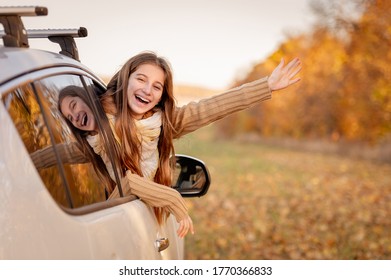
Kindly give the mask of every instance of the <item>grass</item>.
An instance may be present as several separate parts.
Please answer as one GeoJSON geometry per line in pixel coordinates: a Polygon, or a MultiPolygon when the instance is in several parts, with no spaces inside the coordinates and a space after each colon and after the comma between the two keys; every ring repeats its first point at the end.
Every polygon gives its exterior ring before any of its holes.
{"type": "Polygon", "coordinates": [[[232,140],[220,140],[215,137],[213,126],[209,126],[179,140],[176,144],[176,152],[190,155],[202,159],[208,166],[213,180],[207,196],[187,200],[191,215],[195,225],[196,235],[186,237],[186,259],[377,259],[391,259],[391,169],[390,165],[326,154],[300,151],[232,140]]]}

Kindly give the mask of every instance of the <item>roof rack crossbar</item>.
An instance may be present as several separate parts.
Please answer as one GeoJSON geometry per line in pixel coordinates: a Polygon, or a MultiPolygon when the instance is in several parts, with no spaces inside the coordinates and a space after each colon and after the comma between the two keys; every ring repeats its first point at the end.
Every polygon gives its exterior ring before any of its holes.
{"type": "Polygon", "coordinates": [[[47,15],[48,11],[46,7],[34,6],[11,6],[9,7],[0,7],[0,22],[4,28],[5,35],[2,36],[3,40],[5,46],[12,47],[29,47],[27,33],[25,28],[21,19],[22,16],[40,16],[47,15]]]}
{"type": "Polygon", "coordinates": [[[0,16],[18,15],[19,16],[44,16],[48,15],[48,10],[46,7],[38,6],[1,6],[0,9],[0,16]]]}
{"type": "MultiPolygon", "coordinates": [[[[61,50],[59,53],[73,58],[76,60],[80,61],[77,47],[74,38],[78,38],[87,37],[88,32],[84,26],[79,28],[67,29],[26,29],[28,39],[35,38],[47,38],[51,41],[60,45],[61,50]]],[[[0,30],[0,36],[4,36],[5,32],[2,30],[0,30]]]]}
{"type": "Polygon", "coordinates": [[[85,27],[82,27],[78,28],[58,29],[27,29],[28,38],[48,38],[54,36],[61,36],[65,37],[66,36],[70,36],[74,38],[83,37],[87,37],[88,32],[86,28],[85,27]]]}
{"type": "Polygon", "coordinates": [[[60,45],[61,50],[59,53],[70,57],[76,60],[80,61],[77,46],[75,42],[74,38],[87,37],[88,32],[85,27],[81,27],[77,29],[43,29],[27,30],[28,38],[47,38],[51,41],[60,45]]]}

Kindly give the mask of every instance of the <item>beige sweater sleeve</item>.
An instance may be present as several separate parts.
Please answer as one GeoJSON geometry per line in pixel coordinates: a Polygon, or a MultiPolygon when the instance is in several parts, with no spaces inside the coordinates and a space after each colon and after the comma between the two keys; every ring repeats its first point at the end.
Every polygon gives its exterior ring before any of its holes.
{"type": "Polygon", "coordinates": [[[264,78],[245,84],[209,98],[203,99],[198,102],[192,102],[184,106],[174,109],[173,125],[176,131],[173,138],[178,138],[209,124],[237,111],[243,110],[261,102],[271,98],[271,91],[268,85],[268,77],[264,77],[264,78]]]}
{"type": "MultiPolygon", "coordinates": [[[[167,209],[171,213],[175,216],[177,222],[179,222],[188,216],[188,211],[185,202],[183,198],[178,191],[171,188],[154,182],[150,180],[135,174],[133,174],[128,170],[125,177],[121,180],[121,184],[123,189],[124,196],[130,195],[134,195],[138,197],[147,204],[154,207],[159,207],[167,209]]],[[[114,198],[119,196],[118,188],[116,188],[109,198],[110,199],[114,198]]]]}
{"type": "Polygon", "coordinates": [[[36,151],[30,154],[31,158],[35,165],[38,170],[50,167],[58,164],[57,155],[61,160],[63,164],[69,163],[70,164],[86,163],[88,160],[83,154],[78,147],[77,143],[73,142],[74,143],[60,143],[53,146],[48,146],[42,149],[36,151]]]}

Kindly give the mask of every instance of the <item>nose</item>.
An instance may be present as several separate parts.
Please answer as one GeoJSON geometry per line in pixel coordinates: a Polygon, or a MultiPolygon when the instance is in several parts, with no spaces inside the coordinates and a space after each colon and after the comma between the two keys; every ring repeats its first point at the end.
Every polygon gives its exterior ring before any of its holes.
{"type": "Polygon", "coordinates": [[[153,86],[149,83],[145,83],[143,90],[146,95],[150,95],[152,87],[153,86]]]}
{"type": "Polygon", "coordinates": [[[74,125],[78,123],[79,119],[79,114],[74,112],[71,113],[72,121],[72,122],[74,125]]]}

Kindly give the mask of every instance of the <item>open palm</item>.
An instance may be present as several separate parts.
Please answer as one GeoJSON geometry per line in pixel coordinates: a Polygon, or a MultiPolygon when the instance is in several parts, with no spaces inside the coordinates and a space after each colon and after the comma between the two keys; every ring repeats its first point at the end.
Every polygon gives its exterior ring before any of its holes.
{"type": "Polygon", "coordinates": [[[281,59],[281,61],[279,65],[274,69],[272,73],[269,77],[268,82],[269,86],[272,91],[275,91],[283,89],[301,80],[300,79],[299,77],[295,78],[296,75],[300,72],[301,68],[301,63],[299,59],[295,58],[286,65],[285,64],[284,59],[281,59]]]}

